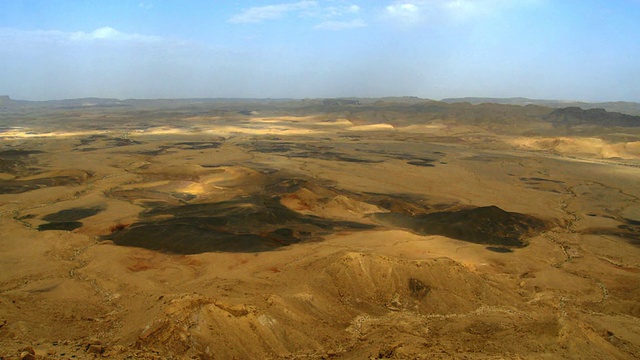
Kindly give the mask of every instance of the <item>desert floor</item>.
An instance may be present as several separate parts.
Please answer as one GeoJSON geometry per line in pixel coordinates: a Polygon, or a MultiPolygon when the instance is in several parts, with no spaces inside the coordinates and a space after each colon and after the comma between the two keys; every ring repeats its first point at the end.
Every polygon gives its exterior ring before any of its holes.
{"type": "Polygon", "coordinates": [[[640,138],[637,131],[611,139],[567,132],[553,137],[553,129],[541,122],[539,131],[497,131],[492,127],[445,120],[400,125],[333,114],[238,113],[234,115],[160,111],[140,113],[67,111],[45,114],[2,128],[0,158],[0,358],[20,358],[32,350],[37,358],[69,358],[354,359],[383,358],[432,359],[640,359],[640,138]]]}

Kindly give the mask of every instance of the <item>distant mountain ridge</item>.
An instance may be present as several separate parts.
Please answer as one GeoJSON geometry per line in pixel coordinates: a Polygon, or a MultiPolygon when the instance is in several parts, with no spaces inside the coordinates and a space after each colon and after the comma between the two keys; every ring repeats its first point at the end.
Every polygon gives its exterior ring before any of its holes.
{"type": "Polygon", "coordinates": [[[612,102],[594,103],[552,100],[531,99],[520,97],[506,98],[472,97],[443,99],[439,101],[408,96],[400,97],[362,98],[351,97],[316,99],[269,99],[247,98],[196,98],[174,99],[130,99],[122,100],[111,98],[97,98],[93,97],[74,99],[39,101],[15,100],[6,95],[0,97],[0,111],[14,111],[18,109],[43,109],[47,108],[64,109],[117,108],[175,107],[194,106],[229,106],[233,108],[247,104],[276,104],[298,106],[310,106],[314,104],[327,106],[332,104],[339,107],[346,104],[359,106],[391,104],[416,106],[429,104],[433,106],[448,104],[452,105],[465,103],[473,105],[490,104],[520,106],[532,105],[549,108],[549,116],[546,120],[558,124],[597,124],[613,126],[640,126],[636,120],[624,116],[640,116],[640,103],[630,102],[612,102]],[[582,113],[576,109],[586,110],[603,109],[602,111],[582,113]],[[554,113],[551,109],[572,109],[559,113],[554,113]]]}
{"type": "Polygon", "coordinates": [[[447,98],[439,101],[450,103],[456,103],[467,102],[475,105],[485,103],[491,103],[509,105],[518,105],[522,106],[531,105],[536,105],[554,108],[558,108],[577,107],[586,110],[600,108],[612,112],[616,112],[631,115],[640,115],[640,103],[619,101],[620,102],[601,102],[595,103],[576,101],[550,100],[540,99],[532,99],[520,97],[506,98],[476,97],[465,97],[463,98],[447,98]]]}
{"type": "Polygon", "coordinates": [[[636,127],[640,126],[640,116],[634,116],[617,112],[609,112],[603,109],[598,108],[585,110],[578,107],[567,107],[555,110],[546,117],[546,120],[558,125],[567,125],[571,126],[580,125],[594,125],[610,127],[618,126],[619,127],[636,127]]]}

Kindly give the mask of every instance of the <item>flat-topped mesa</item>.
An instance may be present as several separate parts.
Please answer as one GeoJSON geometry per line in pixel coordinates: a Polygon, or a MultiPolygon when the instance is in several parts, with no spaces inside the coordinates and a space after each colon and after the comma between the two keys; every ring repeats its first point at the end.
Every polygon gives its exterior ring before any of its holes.
{"type": "Polygon", "coordinates": [[[9,96],[5,95],[0,95],[0,107],[3,107],[11,105],[14,103],[14,99],[13,101],[9,96]]]}

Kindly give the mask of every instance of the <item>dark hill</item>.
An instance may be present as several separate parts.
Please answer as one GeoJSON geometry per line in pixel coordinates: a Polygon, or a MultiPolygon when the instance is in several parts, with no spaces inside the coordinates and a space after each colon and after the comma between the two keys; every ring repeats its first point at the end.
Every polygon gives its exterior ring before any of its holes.
{"type": "Polygon", "coordinates": [[[550,224],[545,221],[529,215],[505,211],[496,206],[485,206],[476,208],[416,215],[414,216],[396,213],[382,213],[374,215],[377,219],[400,227],[406,228],[423,235],[441,235],[460,240],[481,244],[520,247],[527,245],[526,239],[536,235],[548,228],[550,224]]]}
{"type": "Polygon", "coordinates": [[[635,116],[614,112],[609,112],[603,109],[597,108],[584,110],[578,107],[568,107],[555,110],[546,117],[546,120],[558,125],[594,125],[610,127],[618,126],[621,127],[636,127],[640,126],[640,116],[635,116]]]}

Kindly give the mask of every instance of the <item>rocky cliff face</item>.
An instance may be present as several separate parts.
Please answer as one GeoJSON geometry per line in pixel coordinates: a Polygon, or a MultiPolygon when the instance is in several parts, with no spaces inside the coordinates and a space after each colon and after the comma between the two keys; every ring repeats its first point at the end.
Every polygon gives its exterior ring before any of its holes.
{"type": "Polygon", "coordinates": [[[600,108],[584,110],[578,107],[567,107],[555,110],[548,115],[546,119],[553,123],[563,125],[588,125],[611,126],[634,127],[640,126],[640,116],[635,116],[614,112],[608,112],[605,110],[600,108]]]}

